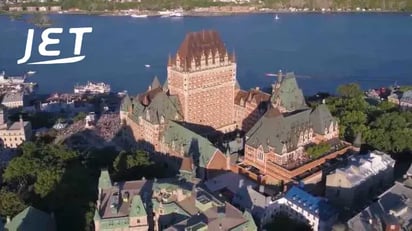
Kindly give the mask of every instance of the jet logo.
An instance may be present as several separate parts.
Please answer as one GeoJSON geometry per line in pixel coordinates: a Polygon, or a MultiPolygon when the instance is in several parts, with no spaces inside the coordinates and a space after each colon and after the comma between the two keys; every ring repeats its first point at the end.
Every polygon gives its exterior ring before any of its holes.
{"type": "MultiPolygon", "coordinates": [[[[85,57],[84,55],[81,55],[81,50],[82,46],[83,36],[86,33],[91,33],[94,29],[91,27],[83,27],[79,28],[70,28],[69,33],[75,35],[75,40],[74,53],[73,51],[74,56],[71,57],[54,59],[43,61],[26,63],[29,65],[34,65],[57,64],[65,64],[78,62],[82,61],[85,57]]],[[[58,57],[60,54],[60,50],[47,50],[47,45],[55,45],[60,43],[59,39],[49,37],[50,34],[59,34],[63,33],[63,28],[48,28],[42,32],[41,36],[42,42],[39,44],[38,49],[39,54],[45,57],[58,57]]],[[[29,60],[31,56],[33,43],[34,33],[34,29],[29,29],[28,32],[26,45],[24,57],[18,60],[17,59],[17,64],[24,64],[29,60]]]]}

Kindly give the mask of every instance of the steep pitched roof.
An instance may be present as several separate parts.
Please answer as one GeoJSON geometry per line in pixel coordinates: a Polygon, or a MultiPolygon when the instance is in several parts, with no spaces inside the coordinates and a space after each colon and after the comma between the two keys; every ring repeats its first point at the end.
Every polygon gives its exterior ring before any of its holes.
{"type": "Polygon", "coordinates": [[[107,169],[106,169],[101,170],[101,171],[98,183],[98,187],[104,189],[112,187],[112,184],[111,179],[109,173],[107,169]]]}
{"type": "Polygon", "coordinates": [[[152,89],[160,88],[161,86],[160,81],[159,81],[157,76],[156,75],[153,79],[153,80],[150,86],[151,86],[151,90],[152,89]]]}
{"type": "Polygon", "coordinates": [[[311,127],[310,118],[311,109],[307,109],[284,115],[280,113],[275,109],[272,108],[266,112],[262,118],[254,125],[246,135],[247,139],[246,144],[253,147],[258,148],[261,144],[266,153],[268,150],[269,146],[275,148],[275,153],[281,154],[284,146],[285,145],[288,151],[296,149],[300,133],[301,132],[310,128],[311,127]]]}
{"type": "Polygon", "coordinates": [[[281,104],[285,109],[289,111],[293,111],[305,108],[307,108],[306,102],[302,91],[299,87],[296,80],[294,73],[287,73],[285,77],[281,80],[280,86],[278,90],[276,90],[272,96],[272,100],[273,102],[276,98],[280,98],[281,104]]]}
{"type": "Polygon", "coordinates": [[[160,124],[162,116],[166,120],[179,120],[183,118],[181,112],[179,101],[177,96],[169,96],[159,87],[141,94],[136,97],[130,100],[130,101],[125,99],[122,103],[122,110],[126,111],[128,107],[132,107],[132,114],[128,116],[137,123],[140,116],[144,119],[149,121],[154,124],[160,124]]]}
{"type": "Polygon", "coordinates": [[[324,135],[325,133],[325,129],[329,127],[331,123],[336,122],[336,120],[331,114],[329,110],[325,104],[320,104],[312,111],[311,116],[311,123],[312,121],[314,131],[319,134],[324,135]]]}
{"type": "MultiPolygon", "coordinates": [[[[187,34],[178,51],[174,58],[169,58],[169,65],[176,64],[176,59],[179,58],[180,60],[180,66],[185,70],[191,69],[192,60],[194,61],[196,66],[200,65],[200,60],[203,53],[207,58],[212,55],[212,61],[215,62],[215,55],[219,53],[219,58],[223,58],[228,53],[226,49],[225,45],[221,39],[219,33],[213,30],[205,30],[197,32],[191,32],[187,34]]],[[[233,59],[233,57],[230,58],[233,59]]]]}
{"type": "Polygon", "coordinates": [[[175,146],[175,150],[179,152],[183,146],[183,151],[187,156],[192,156],[195,164],[198,163],[200,167],[205,168],[213,156],[218,150],[208,139],[200,135],[173,121],[169,121],[164,133],[164,142],[168,144],[170,147],[175,146]]]}
{"type": "Polygon", "coordinates": [[[21,212],[14,217],[10,222],[5,225],[6,230],[20,230],[29,231],[34,230],[32,231],[43,230],[48,231],[55,230],[55,224],[53,218],[48,214],[44,212],[33,207],[29,206],[21,212]]]}

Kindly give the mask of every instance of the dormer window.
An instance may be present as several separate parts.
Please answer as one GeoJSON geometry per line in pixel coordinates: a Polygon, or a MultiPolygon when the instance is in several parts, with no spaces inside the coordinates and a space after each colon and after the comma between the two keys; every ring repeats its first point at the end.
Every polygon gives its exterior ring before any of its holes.
{"type": "Polygon", "coordinates": [[[262,150],[258,149],[257,154],[257,159],[261,161],[264,161],[264,154],[262,150]]]}
{"type": "Polygon", "coordinates": [[[162,125],[165,121],[163,114],[160,118],[160,122],[162,125]]]}
{"type": "Polygon", "coordinates": [[[150,113],[148,108],[146,111],[146,120],[150,121],[150,113]]]}

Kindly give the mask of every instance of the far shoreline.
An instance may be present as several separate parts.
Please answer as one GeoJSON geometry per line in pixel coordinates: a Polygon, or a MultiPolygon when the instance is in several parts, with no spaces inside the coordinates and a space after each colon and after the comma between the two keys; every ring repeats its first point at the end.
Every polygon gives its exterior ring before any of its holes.
{"type": "MultiPolygon", "coordinates": [[[[324,15],[333,14],[411,14],[412,12],[406,11],[384,10],[376,10],[360,11],[356,10],[346,11],[340,10],[342,11],[335,10],[323,11],[319,10],[313,11],[295,11],[272,9],[274,10],[267,10],[263,11],[259,10],[237,12],[235,11],[206,12],[202,12],[188,11],[184,13],[184,17],[208,17],[231,16],[258,15],[261,14],[326,14],[324,15]]],[[[31,12],[27,11],[15,12],[10,12],[4,11],[0,12],[0,15],[12,16],[17,15],[29,15],[41,13],[51,15],[88,15],[92,16],[121,17],[130,17],[130,14],[125,14],[126,10],[124,11],[90,11],[76,10],[78,11],[44,12],[31,12]]],[[[162,16],[156,11],[140,11],[139,14],[144,14],[148,16],[147,18],[156,17],[162,16]]],[[[132,11],[130,12],[136,13],[136,11],[132,11]]]]}

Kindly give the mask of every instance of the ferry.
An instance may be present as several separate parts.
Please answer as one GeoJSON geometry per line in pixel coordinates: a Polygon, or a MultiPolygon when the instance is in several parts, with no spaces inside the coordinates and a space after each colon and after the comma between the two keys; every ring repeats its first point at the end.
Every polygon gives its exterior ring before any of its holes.
{"type": "Polygon", "coordinates": [[[96,83],[90,82],[90,81],[85,85],[76,85],[74,88],[74,93],[77,94],[82,94],[86,93],[95,94],[99,94],[110,93],[111,89],[110,85],[102,82],[96,83]]]}
{"type": "Polygon", "coordinates": [[[35,71],[31,71],[31,70],[26,73],[29,75],[33,75],[37,72],[35,71]]]}
{"type": "Polygon", "coordinates": [[[173,12],[168,10],[167,10],[165,11],[158,11],[159,15],[164,16],[168,16],[173,12]]]}
{"type": "Polygon", "coordinates": [[[134,18],[146,18],[149,16],[145,14],[140,15],[136,14],[132,14],[131,17],[134,18]]]}
{"type": "Polygon", "coordinates": [[[150,68],[152,66],[148,64],[145,65],[146,68],[150,68]]]}
{"type": "Polygon", "coordinates": [[[0,84],[20,84],[24,83],[26,77],[25,76],[7,77],[6,76],[4,71],[0,73],[0,84]]]}

